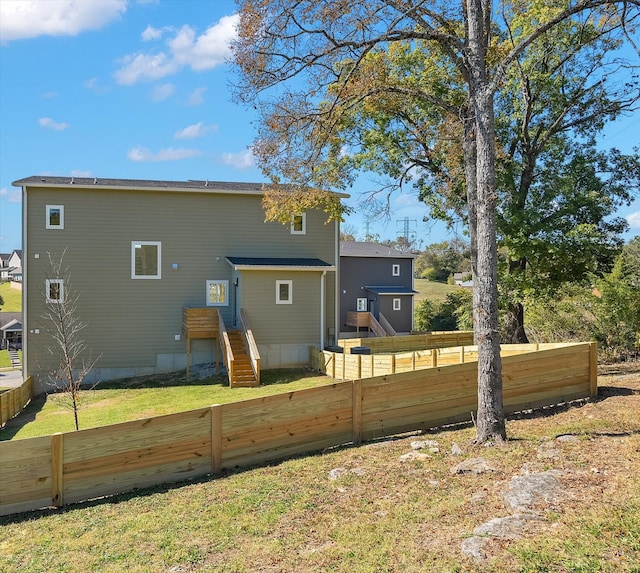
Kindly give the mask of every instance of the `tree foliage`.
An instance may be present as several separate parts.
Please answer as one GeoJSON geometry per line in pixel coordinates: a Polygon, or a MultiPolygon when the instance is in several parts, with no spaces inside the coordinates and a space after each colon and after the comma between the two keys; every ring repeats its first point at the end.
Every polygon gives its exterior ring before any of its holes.
{"type": "Polygon", "coordinates": [[[502,400],[497,281],[497,133],[495,117],[499,93],[513,67],[551,31],[567,22],[603,22],[603,35],[625,29],[638,14],[639,0],[612,2],[597,0],[507,2],[497,12],[490,0],[412,2],[408,0],[240,0],[239,36],[233,54],[242,78],[236,92],[239,99],[255,106],[261,115],[254,152],[266,175],[275,183],[288,182],[300,193],[298,201],[277,196],[269,217],[288,222],[294,212],[315,206],[326,209],[330,217],[341,216],[334,202],[328,209],[322,189],[345,189],[363,168],[391,178],[390,189],[416,177],[424,186],[437,180],[438,193],[450,198],[453,206],[463,197],[471,244],[474,285],[474,332],[479,351],[477,442],[506,438],[502,400]]]}

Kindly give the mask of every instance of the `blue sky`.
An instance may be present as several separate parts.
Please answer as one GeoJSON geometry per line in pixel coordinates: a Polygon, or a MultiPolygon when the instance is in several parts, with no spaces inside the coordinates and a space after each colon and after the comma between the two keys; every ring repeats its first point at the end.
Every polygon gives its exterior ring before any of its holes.
{"type": "MultiPolygon", "coordinates": [[[[14,180],[37,174],[173,180],[200,179],[227,181],[264,181],[249,151],[255,135],[251,112],[231,102],[229,89],[228,42],[234,33],[235,3],[231,0],[0,0],[0,253],[21,247],[21,191],[10,184],[14,180]]],[[[384,239],[395,238],[407,222],[423,246],[449,238],[441,224],[425,224],[422,220],[425,211],[414,195],[394,195],[390,220],[373,220],[368,230],[384,239]]],[[[639,143],[640,111],[609,127],[602,146],[615,146],[628,153],[639,143]]],[[[357,210],[346,222],[347,228],[362,236],[365,232],[364,211],[357,205],[363,193],[376,186],[364,176],[352,191],[348,203],[357,210]]],[[[618,214],[627,218],[632,227],[626,238],[640,234],[640,199],[618,214]]]]}

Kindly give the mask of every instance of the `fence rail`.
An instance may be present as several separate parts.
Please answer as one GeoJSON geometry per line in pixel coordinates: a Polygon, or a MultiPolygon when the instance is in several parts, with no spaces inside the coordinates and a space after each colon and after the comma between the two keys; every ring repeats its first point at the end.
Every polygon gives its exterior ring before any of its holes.
{"type": "Polygon", "coordinates": [[[474,343],[472,331],[448,331],[444,332],[434,332],[423,334],[419,334],[396,336],[340,339],[339,343],[347,353],[353,347],[366,346],[371,348],[372,353],[396,352],[428,349],[432,348],[451,347],[463,345],[471,345],[474,343]]]}
{"type": "Polygon", "coordinates": [[[30,376],[20,386],[0,393],[0,428],[4,427],[7,422],[21,412],[24,407],[30,402],[33,394],[33,382],[30,376]]]}
{"type": "MultiPolygon", "coordinates": [[[[65,504],[218,472],[222,469],[253,465],[334,446],[467,420],[477,407],[477,363],[471,362],[435,368],[335,383],[314,388],[69,433],[0,443],[0,515],[65,504]]],[[[586,342],[503,357],[504,408],[509,412],[597,395],[596,345],[586,342]]]]}

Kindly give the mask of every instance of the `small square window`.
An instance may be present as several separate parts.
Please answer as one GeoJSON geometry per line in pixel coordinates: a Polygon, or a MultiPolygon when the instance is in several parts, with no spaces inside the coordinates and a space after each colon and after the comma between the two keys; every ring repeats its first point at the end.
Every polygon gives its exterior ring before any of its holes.
{"type": "Polygon", "coordinates": [[[228,294],[229,280],[206,280],[206,306],[228,306],[229,303],[228,298],[228,294]]]}
{"type": "Polygon", "coordinates": [[[131,279],[161,279],[161,242],[141,241],[132,241],[131,266],[131,279]]]}
{"type": "Polygon", "coordinates": [[[366,311],[367,309],[367,299],[365,298],[358,298],[357,301],[357,311],[359,312],[366,311]]]}
{"type": "Polygon", "coordinates": [[[401,309],[401,299],[399,298],[394,298],[393,301],[393,310],[396,311],[400,311],[401,309]]]}
{"type": "Polygon", "coordinates": [[[47,279],[45,289],[46,298],[46,302],[51,303],[60,303],[64,302],[64,283],[63,279],[47,279]]]}
{"type": "Polygon", "coordinates": [[[306,234],[306,213],[301,213],[303,214],[294,215],[291,224],[291,234],[299,234],[303,235],[306,234]]]}
{"type": "Polygon", "coordinates": [[[392,267],[392,276],[400,276],[400,265],[398,264],[393,264],[392,267]]]}
{"type": "Polygon", "coordinates": [[[46,229],[64,229],[64,205],[46,205],[46,229]]]}
{"type": "Polygon", "coordinates": [[[292,280],[277,280],[276,283],[276,304],[292,304],[292,280]]]}

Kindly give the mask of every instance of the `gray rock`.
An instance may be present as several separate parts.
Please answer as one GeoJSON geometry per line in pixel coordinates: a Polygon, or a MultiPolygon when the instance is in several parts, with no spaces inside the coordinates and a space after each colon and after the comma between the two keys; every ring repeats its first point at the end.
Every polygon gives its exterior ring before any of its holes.
{"type": "Polygon", "coordinates": [[[495,471],[495,468],[490,465],[484,458],[472,458],[465,460],[450,470],[452,474],[475,474],[477,475],[495,471]]]}
{"type": "Polygon", "coordinates": [[[409,452],[400,456],[400,462],[413,461],[415,460],[420,461],[424,461],[429,459],[430,457],[428,454],[415,452],[409,452]]]}
{"type": "Polygon", "coordinates": [[[458,444],[454,443],[451,448],[451,454],[455,456],[459,456],[463,455],[463,451],[458,444]]]}
{"type": "Polygon", "coordinates": [[[573,443],[580,442],[580,438],[574,435],[570,434],[566,434],[564,435],[560,435],[556,437],[556,441],[566,443],[573,443]]]}
{"type": "Polygon", "coordinates": [[[503,499],[510,507],[514,512],[520,512],[533,511],[536,506],[542,503],[558,502],[562,491],[562,487],[559,478],[562,474],[556,470],[551,470],[546,472],[534,473],[522,476],[516,476],[512,478],[506,490],[502,495],[503,499]]]}

